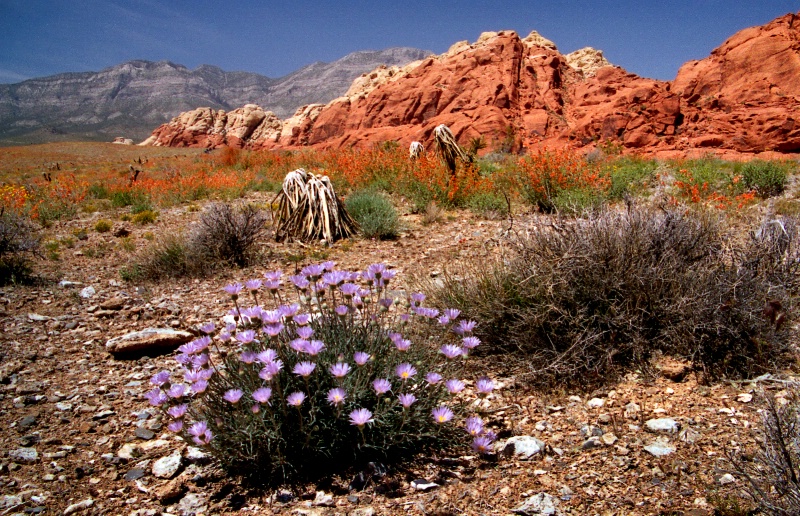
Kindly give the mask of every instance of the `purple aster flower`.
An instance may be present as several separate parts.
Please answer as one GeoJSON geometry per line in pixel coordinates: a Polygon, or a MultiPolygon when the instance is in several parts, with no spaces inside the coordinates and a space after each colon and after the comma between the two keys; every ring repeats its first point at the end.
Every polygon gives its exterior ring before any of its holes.
{"type": "Polygon", "coordinates": [[[467,349],[472,349],[478,346],[481,342],[479,338],[474,336],[470,336],[462,339],[462,345],[467,349]]]}
{"type": "Polygon", "coordinates": [[[280,323],[283,316],[280,310],[263,310],[260,315],[261,319],[264,324],[276,324],[280,323]]]}
{"type": "Polygon", "coordinates": [[[299,353],[302,352],[306,352],[306,348],[309,343],[309,341],[302,339],[297,338],[289,342],[290,348],[299,353]]]}
{"type": "Polygon", "coordinates": [[[325,267],[321,264],[313,264],[305,267],[301,270],[301,274],[306,276],[317,277],[323,274],[325,267]]]}
{"type": "Polygon", "coordinates": [[[201,355],[196,355],[192,357],[192,365],[195,369],[199,369],[207,364],[208,364],[208,355],[204,353],[201,355]]]}
{"type": "Polygon", "coordinates": [[[337,305],[334,310],[338,315],[343,316],[347,315],[349,308],[345,305],[337,305]]]}
{"type": "Polygon", "coordinates": [[[300,305],[297,303],[291,303],[293,304],[279,306],[278,309],[283,315],[285,317],[292,317],[298,314],[300,310],[300,305]]]}
{"type": "Polygon", "coordinates": [[[163,370],[153,375],[150,381],[151,384],[159,387],[167,383],[170,379],[170,375],[169,371],[163,370]]]}
{"type": "Polygon", "coordinates": [[[304,377],[308,377],[314,370],[316,366],[316,364],[312,362],[304,361],[296,364],[293,369],[293,373],[300,376],[304,377]]]}
{"type": "Polygon", "coordinates": [[[386,379],[380,378],[374,380],[372,384],[375,391],[378,396],[379,396],[387,392],[391,389],[391,383],[386,379]]]}
{"type": "Polygon", "coordinates": [[[483,454],[487,453],[491,451],[491,447],[493,440],[486,435],[476,436],[473,441],[472,446],[473,450],[477,453],[483,454]]]}
{"type": "Polygon", "coordinates": [[[323,274],[322,279],[325,284],[332,287],[337,286],[341,284],[349,279],[349,274],[345,271],[331,271],[323,274]]]}
{"type": "Polygon", "coordinates": [[[322,263],[321,264],[325,271],[333,271],[336,265],[336,262],[328,260],[322,263]]]}
{"type": "Polygon", "coordinates": [[[204,434],[208,429],[207,423],[204,421],[194,422],[189,428],[188,433],[194,437],[198,437],[204,434]]]}
{"type": "Polygon", "coordinates": [[[431,319],[435,318],[439,315],[439,311],[436,309],[425,307],[420,307],[416,309],[416,314],[422,317],[431,318],[431,319]]]}
{"type": "Polygon", "coordinates": [[[270,362],[266,363],[259,373],[259,377],[265,380],[265,381],[269,381],[281,371],[283,364],[281,360],[277,360],[270,362]]]}
{"type": "Polygon", "coordinates": [[[359,295],[353,295],[351,301],[354,307],[359,308],[363,307],[363,301],[361,296],[359,295]]]}
{"type": "Polygon", "coordinates": [[[174,421],[173,421],[168,424],[167,427],[168,430],[174,433],[177,433],[181,431],[183,427],[183,420],[179,419],[174,421]]]}
{"type": "Polygon", "coordinates": [[[151,406],[160,406],[169,400],[168,396],[164,392],[157,388],[154,388],[146,393],[145,396],[151,406]]]}
{"type": "Polygon", "coordinates": [[[341,362],[338,362],[330,367],[330,372],[334,377],[338,378],[342,378],[348,374],[350,370],[349,364],[341,362]]]}
{"type": "Polygon", "coordinates": [[[410,320],[410,316],[411,315],[403,313],[405,314],[400,314],[399,318],[401,323],[408,323],[410,320]]]}
{"type": "Polygon", "coordinates": [[[176,405],[169,408],[167,412],[172,418],[178,419],[184,416],[187,411],[188,407],[185,403],[180,405],[176,405]]]}
{"type": "Polygon", "coordinates": [[[435,423],[440,424],[446,423],[452,419],[454,415],[451,409],[446,406],[442,405],[433,409],[432,414],[435,423]]]}
{"type": "Polygon", "coordinates": [[[438,373],[434,372],[430,372],[426,374],[425,379],[429,384],[433,385],[437,384],[442,380],[442,376],[438,373]]]}
{"type": "Polygon", "coordinates": [[[460,314],[462,312],[458,309],[453,308],[449,308],[444,310],[444,315],[446,315],[449,319],[453,320],[457,318],[460,314]]]}
{"type": "Polygon", "coordinates": [[[446,315],[442,315],[438,317],[437,321],[438,321],[440,325],[446,325],[450,322],[450,318],[446,315]]]}
{"type": "Polygon", "coordinates": [[[401,333],[397,332],[389,332],[388,336],[391,341],[396,344],[398,341],[402,340],[403,337],[401,333]]]}
{"type": "Polygon", "coordinates": [[[180,398],[185,394],[186,390],[186,386],[183,384],[174,384],[170,386],[167,392],[167,395],[172,398],[180,398]]]}
{"type": "Polygon", "coordinates": [[[262,285],[262,281],[259,279],[253,279],[246,281],[244,285],[248,290],[252,291],[256,291],[260,289],[262,285]]]}
{"type": "Polygon", "coordinates": [[[341,388],[332,388],[328,393],[327,398],[329,402],[333,405],[337,405],[343,403],[346,396],[346,392],[341,388]]]}
{"type": "Polygon", "coordinates": [[[227,401],[233,404],[237,403],[241,398],[243,396],[243,392],[239,389],[230,389],[224,393],[223,398],[227,401]]]}
{"type": "Polygon", "coordinates": [[[213,333],[216,328],[215,324],[212,322],[207,322],[199,327],[200,331],[208,335],[209,334],[213,333]]]}
{"type": "Polygon", "coordinates": [[[274,337],[281,333],[284,328],[283,323],[279,322],[277,323],[264,325],[262,329],[269,337],[274,337]]]}
{"type": "Polygon", "coordinates": [[[372,416],[372,412],[365,408],[361,408],[352,411],[349,415],[350,420],[352,425],[356,426],[361,427],[366,424],[373,422],[372,416]]]}
{"type": "Polygon", "coordinates": [[[451,394],[455,394],[461,392],[464,388],[464,383],[457,379],[450,379],[445,382],[446,387],[451,394]]]}
{"type": "Polygon", "coordinates": [[[393,303],[393,299],[389,298],[383,298],[379,300],[380,305],[385,308],[390,308],[393,303]]]}
{"type": "Polygon", "coordinates": [[[270,281],[279,281],[282,275],[282,271],[278,270],[274,271],[269,271],[265,273],[264,274],[265,279],[266,279],[270,281]]]}
{"type": "Polygon", "coordinates": [[[394,343],[396,347],[399,351],[407,351],[411,345],[411,341],[407,339],[402,339],[394,343]]]}
{"type": "Polygon", "coordinates": [[[391,280],[396,276],[396,272],[397,271],[389,269],[391,270],[387,270],[382,273],[382,280],[383,280],[388,283],[391,280]]]}
{"type": "Polygon", "coordinates": [[[193,340],[189,342],[178,347],[177,351],[183,355],[188,356],[192,355],[196,352],[196,348],[193,340]]]}
{"type": "Polygon", "coordinates": [[[459,335],[467,334],[473,330],[477,324],[476,321],[461,320],[453,329],[454,332],[459,335]]]}
{"type": "Polygon", "coordinates": [[[251,411],[253,414],[257,414],[260,413],[261,409],[261,405],[258,403],[256,403],[251,406],[251,411]]]}
{"type": "Polygon", "coordinates": [[[476,383],[476,389],[479,394],[486,395],[491,393],[494,388],[494,382],[489,378],[484,376],[478,379],[476,383]]]}
{"type": "Polygon", "coordinates": [[[298,275],[294,275],[289,277],[289,278],[295,286],[297,288],[302,290],[307,289],[310,284],[309,280],[304,276],[298,275]]]}
{"type": "Polygon", "coordinates": [[[411,298],[412,304],[413,304],[417,306],[424,301],[426,297],[424,293],[418,292],[416,292],[411,294],[411,298]]]}
{"type": "Polygon", "coordinates": [[[243,287],[240,283],[235,283],[227,285],[222,289],[232,297],[232,298],[236,299],[241,291],[243,287]]]}
{"type": "Polygon", "coordinates": [[[351,283],[344,283],[339,288],[342,293],[345,297],[349,298],[356,294],[359,290],[358,285],[351,283]]]}
{"type": "Polygon", "coordinates": [[[310,340],[306,345],[304,351],[309,354],[313,356],[317,355],[320,352],[325,348],[325,344],[321,341],[317,340],[310,340]]]}
{"type": "Polygon", "coordinates": [[[445,344],[439,349],[448,359],[452,359],[458,357],[462,355],[462,349],[460,346],[452,344],[445,344]]]}
{"type": "Polygon", "coordinates": [[[413,377],[417,372],[417,371],[411,364],[407,363],[401,363],[396,367],[395,372],[398,377],[405,381],[406,380],[413,377]]]}
{"type": "Polygon", "coordinates": [[[200,369],[184,369],[184,380],[188,383],[193,383],[198,380],[202,378],[200,369]]]}
{"type": "Polygon", "coordinates": [[[416,400],[416,396],[412,394],[408,393],[409,394],[399,394],[398,398],[401,404],[405,408],[409,408],[416,400]]]}
{"type": "Polygon", "coordinates": [[[366,275],[368,279],[376,278],[380,278],[387,269],[386,265],[383,263],[375,263],[368,266],[366,270],[366,275]]]}
{"type": "Polygon", "coordinates": [[[268,387],[262,387],[255,390],[252,394],[253,399],[260,403],[267,403],[270,398],[272,394],[272,389],[268,387]]]}
{"type": "Polygon", "coordinates": [[[354,361],[355,361],[357,365],[362,366],[366,364],[369,360],[371,357],[368,353],[360,351],[355,353],[354,354],[354,361]]]}
{"type": "Polygon", "coordinates": [[[465,420],[465,426],[467,433],[475,437],[481,435],[483,431],[484,427],[484,423],[479,416],[471,416],[465,420]]]}
{"type": "Polygon", "coordinates": [[[255,330],[246,330],[236,334],[234,338],[241,344],[247,344],[252,343],[255,339],[255,330]]]}
{"type": "Polygon", "coordinates": [[[277,352],[273,349],[270,348],[260,352],[256,356],[256,360],[263,364],[274,362],[278,357],[277,352]]]}
{"type": "Polygon", "coordinates": [[[206,380],[198,380],[192,384],[192,392],[196,394],[201,394],[205,392],[208,387],[208,381],[206,380]]]}
{"type": "Polygon", "coordinates": [[[232,338],[230,333],[228,331],[224,330],[218,334],[218,338],[223,342],[227,342],[232,338]]]}
{"type": "Polygon", "coordinates": [[[256,360],[256,353],[253,351],[243,351],[240,356],[240,361],[244,363],[251,364],[256,360]]]}
{"type": "Polygon", "coordinates": [[[265,280],[263,284],[264,288],[265,288],[270,291],[274,292],[280,289],[281,287],[281,282],[278,280],[265,280]]]}
{"type": "Polygon", "coordinates": [[[293,321],[297,324],[303,326],[301,325],[305,325],[309,323],[311,319],[311,315],[307,313],[302,313],[304,314],[298,314],[293,317],[293,321]]]}
{"type": "Polygon", "coordinates": [[[201,369],[199,372],[201,379],[208,381],[213,375],[215,371],[212,369],[201,369]]]}
{"type": "Polygon", "coordinates": [[[310,326],[301,326],[296,329],[297,334],[300,338],[308,340],[313,335],[314,331],[310,326]]]}
{"type": "Polygon", "coordinates": [[[200,353],[208,348],[212,341],[210,337],[206,335],[198,338],[193,341],[196,353],[200,353]]]}
{"type": "Polygon", "coordinates": [[[287,396],[286,400],[289,405],[295,407],[300,407],[305,399],[305,394],[299,391],[295,391],[287,396]]]}

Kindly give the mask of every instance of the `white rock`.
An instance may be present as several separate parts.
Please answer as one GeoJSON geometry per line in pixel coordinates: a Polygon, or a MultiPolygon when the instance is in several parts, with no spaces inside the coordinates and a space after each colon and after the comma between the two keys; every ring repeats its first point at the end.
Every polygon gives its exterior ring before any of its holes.
{"type": "Polygon", "coordinates": [[[86,299],[88,299],[92,297],[96,294],[96,290],[91,286],[89,286],[82,289],[79,294],[81,298],[86,299]]]}
{"type": "Polygon", "coordinates": [[[181,465],[182,458],[180,453],[177,452],[159,459],[153,463],[152,470],[153,475],[159,478],[163,478],[168,479],[173,477],[177,472],[181,465]]]}
{"type": "Polygon", "coordinates": [[[334,504],[332,495],[324,492],[325,491],[317,491],[313,503],[314,506],[319,506],[332,507],[334,504]]]}
{"type": "Polygon", "coordinates": [[[428,491],[439,487],[439,484],[433,483],[435,482],[430,482],[424,479],[412,480],[411,485],[413,489],[420,491],[428,491]]]}
{"type": "Polygon", "coordinates": [[[657,441],[645,447],[644,446],[644,450],[653,455],[659,457],[669,455],[675,452],[676,450],[675,446],[665,442],[657,441]]]}
{"type": "Polygon", "coordinates": [[[719,477],[718,481],[720,485],[726,485],[732,483],[736,481],[734,477],[729,473],[727,473],[719,477]]]}
{"type": "Polygon", "coordinates": [[[126,443],[117,451],[117,456],[123,459],[131,460],[141,455],[141,452],[137,444],[133,443],[126,443]]]}
{"type": "Polygon", "coordinates": [[[680,429],[680,424],[672,418],[660,418],[656,419],[650,419],[645,422],[645,425],[648,430],[655,433],[677,433],[680,429]]]}
{"type": "Polygon", "coordinates": [[[592,408],[598,408],[603,407],[605,403],[603,399],[599,398],[592,398],[586,403],[587,407],[592,408]]]}
{"type": "Polygon", "coordinates": [[[737,395],[737,401],[741,402],[742,403],[748,403],[752,401],[753,397],[754,396],[750,393],[741,393],[737,395]]]}
{"type": "Polygon", "coordinates": [[[9,459],[16,461],[25,462],[36,462],[39,458],[38,453],[36,449],[31,447],[23,447],[13,450],[9,450],[8,455],[9,459]]]}
{"type": "Polygon", "coordinates": [[[540,515],[558,515],[562,514],[557,507],[559,503],[558,499],[546,493],[540,493],[528,498],[518,507],[511,510],[515,513],[527,516],[540,515]]]}
{"type": "Polygon", "coordinates": [[[495,445],[495,449],[500,451],[503,455],[514,455],[522,459],[528,459],[544,450],[545,443],[538,439],[530,436],[514,436],[505,441],[495,445]]]}
{"type": "Polygon", "coordinates": [[[90,508],[94,505],[94,500],[90,498],[80,502],[70,505],[64,510],[63,515],[66,516],[70,514],[90,508]]]}

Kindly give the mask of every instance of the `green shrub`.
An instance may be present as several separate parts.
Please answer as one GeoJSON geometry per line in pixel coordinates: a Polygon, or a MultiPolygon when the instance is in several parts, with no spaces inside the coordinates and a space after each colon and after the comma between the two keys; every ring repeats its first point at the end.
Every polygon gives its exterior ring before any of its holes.
{"type": "MultiPolygon", "coordinates": [[[[207,449],[230,472],[244,474],[267,484],[311,480],[373,461],[383,462],[407,460],[415,454],[466,444],[468,435],[460,424],[472,398],[463,394],[491,392],[493,381],[483,377],[459,396],[454,395],[466,386],[457,378],[465,369],[466,351],[478,343],[469,333],[475,324],[458,318],[458,312],[445,312],[437,322],[438,311],[420,306],[424,296],[415,293],[407,300],[410,312],[388,297],[388,285],[394,274],[381,264],[374,264],[361,273],[362,285],[348,282],[356,276],[324,264],[307,266],[298,275],[283,279],[280,272],[265,274],[266,278],[226,286],[240,321],[215,334],[214,324],[201,328],[207,335],[182,346],[176,359],[186,369],[173,378],[167,370],[157,373],[150,382],[157,387],[146,393],[149,401],[165,410],[168,429],[207,449]],[[212,362],[202,359],[211,343],[228,353],[212,362]],[[281,280],[286,284],[279,297],[281,280]],[[265,310],[269,302],[276,309],[265,310]]],[[[477,452],[486,451],[495,435],[475,416],[469,423],[477,452]]]]}
{"type": "Polygon", "coordinates": [[[588,383],[605,381],[634,368],[647,371],[650,357],[656,352],[691,360],[697,370],[710,376],[751,377],[774,369],[789,360],[789,328],[777,319],[763,316],[766,300],[787,307],[798,290],[798,225],[791,220],[763,228],[751,242],[734,248],[724,260],[722,250],[731,244],[720,221],[709,216],[651,211],[635,207],[623,213],[598,212],[586,220],[562,221],[555,227],[539,226],[516,242],[516,256],[496,264],[479,263],[457,277],[445,276],[443,286],[432,292],[439,305],[459,307],[466,316],[479,322],[478,335],[488,344],[500,350],[522,350],[528,357],[536,382],[588,383]]]}
{"type": "Polygon", "coordinates": [[[95,223],[94,230],[101,233],[109,232],[113,226],[112,222],[102,219],[95,223]]]}
{"type": "Polygon", "coordinates": [[[136,209],[131,211],[134,213],[152,208],[150,202],[149,196],[144,192],[137,190],[125,190],[114,192],[111,196],[112,206],[117,208],[121,207],[134,206],[136,209]]]}
{"type": "Polygon", "coordinates": [[[743,182],[747,189],[754,190],[762,199],[781,194],[786,186],[788,174],[787,175],[788,164],[771,161],[753,160],[742,165],[739,169],[743,182]]]}
{"type": "Polygon", "coordinates": [[[112,198],[108,190],[104,185],[98,184],[94,184],[88,187],[88,196],[94,199],[107,199],[112,198]]]}
{"type": "Polygon", "coordinates": [[[488,218],[494,218],[506,216],[509,212],[509,205],[505,197],[497,193],[491,192],[483,192],[470,196],[467,202],[467,205],[471,211],[488,218]]]}
{"type": "Polygon", "coordinates": [[[606,166],[606,172],[609,176],[611,184],[608,193],[609,198],[615,200],[621,200],[627,195],[640,193],[646,188],[653,177],[658,164],[655,160],[650,160],[634,157],[626,157],[614,160],[606,166]]]}
{"type": "Polygon", "coordinates": [[[194,252],[185,236],[171,234],[162,238],[146,249],[134,262],[120,270],[121,278],[132,281],[141,279],[156,280],[167,277],[203,276],[212,270],[213,264],[206,262],[201,256],[194,252]]]}
{"type": "Polygon", "coordinates": [[[158,213],[151,210],[146,210],[135,213],[132,218],[132,222],[137,224],[144,225],[149,224],[155,222],[158,216],[158,213]]]}
{"type": "Polygon", "coordinates": [[[552,200],[555,209],[560,213],[566,215],[578,215],[588,211],[595,210],[601,207],[605,201],[605,195],[603,192],[593,188],[576,188],[559,192],[552,200]]]}
{"type": "Polygon", "coordinates": [[[37,235],[37,226],[29,219],[0,210],[0,286],[12,283],[26,283],[32,279],[31,259],[39,254],[40,241],[37,235]]]}
{"type": "Polygon", "coordinates": [[[397,236],[399,229],[399,219],[396,211],[390,200],[386,196],[371,190],[364,190],[349,195],[345,201],[345,207],[347,211],[359,224],[362,234],[367,238],[391,239],[397,236]]]}

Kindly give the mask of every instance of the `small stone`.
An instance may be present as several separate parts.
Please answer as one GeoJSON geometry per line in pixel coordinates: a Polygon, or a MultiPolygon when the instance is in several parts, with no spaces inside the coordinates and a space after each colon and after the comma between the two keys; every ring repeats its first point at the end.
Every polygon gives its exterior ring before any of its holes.
{"type": "Polygon", "coordinates": [[[312,502],[314,506],[319,506],[330,507],[334,506],[333,496],[323,491],[317,491],[315,497],[315,498],[312,502]]]}
{"type": "Polygon", "coordinates": [[[9,450],[8,455],[9,459],[16,461],[29,463],[38,461],[39,457],[36,449],[31,447],[24,447],[13,450],[9,450]]]}
{"type": "Polygon", "coordinates": [[[741,393],[737,395],[737,401],[741,402],[742,403],[748,403],[752,401],[753,397],[753,395],[749,393],[741,393]]]}
{"type": "Polygon", "coordinates": [[[30,415],[23,417],[18,423],[18,428],[28,428],[36,424],[37,419],[35,415],[30,415]]]}
{"type": "Polygon", "coordinates": [[[88,286],[81,290],[79,294],[81,298],[86,299],[88,299],[92,297],[96,294],[96,290],[91,286],[88,286]]]}
{"type": "Polygon", "coordinates": [[[724,474],[718,478],[718,483],[721,485],[725,485],[730,484],[736,482],[735,477],[729,473],[724,474]]]}
{"type": "Polygon", "coordinates": [[[134,481],[139,479],[145,476],[146,472],[143,468],[133,468],[124,475],[124,479],[128,481],[134,481]]]}
{"type": "Polygon", "coordinates": [[[207,513],[208,510],[206,497],[199,493],[192,493],[190,492],[183,497],[178,504],[178,508],[179,513],[187,516],[202,513],[207,513]]]}
{"type": "Polygon", "coordinates": [[[127,300],[126,298],[120,297],[114,297],[103,302],[99,305],[101,309],[105,310],[114,311],[121,310],[124,306],[127,300]]]}
{"type": "Polygon", "coordinates": [[[648,431],[655,433],[677,433],[680,428],[680,424],[671,418],[660,418],[656,419],[650,419],[645,422],[645,426],[648,431]]]}
{"type": "Polygon", "coordinates": [[[59,287],[64,288],[70,288],[79,286],[82,284],[79,282],[70,281],[66,280],[63,280],[58,283],[59,287]]]}
{"type": "Polygon", "coordinates": [[[18,495],[3,495],[0,499],[0,510],[7,509],[21,505],[23,502],[23,497],[18,495]]]}
{"type": "Polygon", "coordinates": [[[679,435],[679,439],[684,442],[691,444],[695,443],[698,440],[702,437],[701,433],[689,427],[685,427],[687,428],[682,429],[679,435]]]}
{"type": "Polygon", "coordinates": [[[624,415],[626,419],[638,419],[638,415],[641,410],[639,405],[635,403],[631,402],[626,405],[624,409],[624,415]]]}
{"type": "Polygon", "coordinates": [[[195,338],[190,332],[176,330],[169,328],[148,328],[143,330],[130,333],[108,340],[105,345],[107,351],[113,354],[129,354],[142,352],[151,350],[160,351],[177,347],[195,338]]]}
{"type": "Polygon", "coordinates": [[[645,447],[644,446],[644,450],[654,456],[658,457],[670,455],[676,451],[675,446],[669,444],[661,441],[657,441],[645,447]]]}
{"type": "Polygon", "coordinates": [[[137,427],[134,432],[135,436],[141,439],[146,440],[150,440],[154,438],[155,434],[153,431],[143,427],[137,427]]]}
{"type": "Polygon", "coordinates": [[[598,416],[598,423],[603,424],[609,424],[611,421],[611,415],[607,413],[604,413],[598,416]]]}
{"type": "Polygon", "coordinates": [[[73,408],[73,404],[68,402],[57,402],[55,405],[56,409],[60,411],[71,411],[73,408]]]}
{"type": "Polygon", "coordinates": [[[64,510],[63,515],[66,516],[70,514],[90,508],[94,505],[94,500],[90,498],[80,502],[70,505],[64,510]]]}
{"type": "Polygon", "coordinates": [[[536,438],[529,436],[515,436],[510,438],[504,443],[497,443],[496,448],[502,454],[508,456],[514,455],[522,459],[530,459],[532,456],[542,452],[545,446],[544,442],[536,438]]]}
{"type": "Polygon", "coordinates": [[[353,510],[348,513],[351,516],[375,516],[375,510],[371,507],[365,507],[363,508],[358,508],[353,510]]]}
{"type": "Polygon", "coordinates": [[[42,322],[47,321],[51,319],[51,317],[34,313],[28,313],[27,316],[30,321],[37,322],[42,322]]]}
{"type": "Polygon", "coordinates": [[[177,472],[181,465],[182,458],[180,454],[177,452],[159,459],[153,463],[152,470],[153,475],[159,478],[166,478],[164,479],[172,478],[177,472]]]}
{"type": "Polygon", "coordinates": [[[184,494],[187,489],[183,479],[179,477],[170,481],[156,489],[155,494],[159,502],[166,505],[172,501],[176,500],[184,494]]]}
{"type": "Polygon", "coordinates": [[[591,398],[586,404],[588,408],[598,408],[603,407],[605,403],[603,399],[599,398],[591,398]]]}
{"type": "Polygon", "coordinates": [[[599,437],[593,436],[588,439],[582,444],[581,448],[584,450],[590,450],[602,447],[602,443],[599,437]]]}
{"type": "Polygon", "coordinates": [[[602,436],[601,437],[602,442],[606,445],[610,446],[615,444],[615,442],[619,439],[612,433],[607,433],[602,436]]]}
{"type": "Polygon", "coordinates": [[[110,416],[115,414],[115,411],[111,410],[105,410],[94,414],[92,417],[93,420],[100,420],[108,418],[110,416]]]}
{"type": "Polygon", "coordinates": [[[210,460],[210,456],[199,448],[192,446],[188,446],[185,451],[184,457],[188,462],[193,463],[204,463],[210,460]]]}
{"type": "Polygon", "coordinates": [[[511,510],[515,513],[526,516],[543,515],[560,515],[561,513],[557,507],[560,501],[547,493],[539,493],[528,498],[518,507],[511,510]]]}
{"type": "Polygon", "coordinates": [[[425,492],[439,487],[439,484],[422,479],[418,479],[411,481],[411,486],[416,490],[425,492]]]}
{"type": "Polygon", "coordinates": [[[123,459],[131,460],[141,455],[141,452],[138,446],[134,443],[126,443],[121,447],[117,453],[117,456],[123,459]]]}

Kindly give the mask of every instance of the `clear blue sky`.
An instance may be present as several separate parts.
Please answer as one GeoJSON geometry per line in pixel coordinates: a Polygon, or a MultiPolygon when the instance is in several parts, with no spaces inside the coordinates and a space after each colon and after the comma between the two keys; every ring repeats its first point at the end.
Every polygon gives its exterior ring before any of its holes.
{"type": "Polygon", "coordinates": [[[642,76],[671,81],[684,61],[703,58],[735,32],[749,26],[760,25],[786,13],[800,11],[800,0],[627,0],[605,1],[569,0],[441,0],[437,2],[366,0],[312,1],[230,0],[0,0],[0,83],[13,83],[29,78],[74,71],[96,71],[132,59],[167,60],[194,68],[201,64],[213,64],[229,71],[250,71],[277,78],[315,61],[332,61],[356,50],[377,50],[398,46],[416,47],[442,54],[456,40],[476,41],[481,32],[512,29],[524,36],[534,29],[555,43],[563,54],[588,45],[603,50],[610,61],[642,76]]]}

